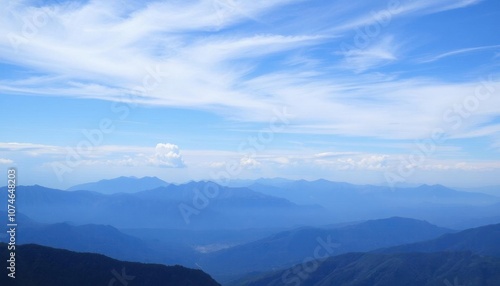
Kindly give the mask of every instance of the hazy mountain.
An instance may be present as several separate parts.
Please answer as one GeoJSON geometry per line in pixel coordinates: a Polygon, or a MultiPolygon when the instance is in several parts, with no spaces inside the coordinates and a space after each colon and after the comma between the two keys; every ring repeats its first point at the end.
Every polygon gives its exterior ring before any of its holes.
{"type": "MultiPolygon", "coordinates": [[[[224,187],[208,182],[192,182],[184,185],[173,185],[135,193],[122,193],[109,195],[88,191],[74,191],[70,192],[46,188],[39,186],[19,186],[17,190],[17,205],[27,215],[45,223],[54,223],[63,221],[72,222],[76,224],[107,224],[122,228],[168,228],[237,229],[286,227],[311,224],[315,225],[324,223],[328,220],[323,209],[318,206],[300,206],[285,199],[262,194],[246,188],[234,188],[224,187]]],[[[0,210],[5,209],[6,205],[0,205],[0,210]]]]}
{"type": "MultiPolygon", "coordinates": [[[[181,264],[187,266],[194,266],[194,262],[196,258],[196,253],[189,247],[181,244],[181,240],[168,244],[157,241],[140,239],[123,233],[111,226],[97,225],[87,225],[75,226],[64,223],[56,223],[58,224],[40,225],[30,227],[20,224],[18,228],[19,233],[23,233],[17,239],[17,244],[27,244],[31,243],[74,251],[98,253],[117,259],[129,261],[169,264],[181,264]]],[[[0,240],[6,243],[6,237],[0,240]]]]}
{"type": "Polygon", "coordinates": [[[500,197],[500,186],[484,186],[486,187],[467,188],[456,188],[457,190],[467,192],[477,192],[492,195],[499,197],[500,197]]]}
{"type": "MultiPolygon", "coordinates": [[[[426,220],[435,224],[456,228],[456,222],[469,222],[464,227],[477,226],[491,222],[491,218],[500,217],[500,198],[483,194],[460,192],[438,185],[413,188],[391,190],[385,187],[367,185],[361,186],[324,180],[310,181],[293,181],[282,179],[261,179],[249,188],[224,187],[210,182],[194,182],[178,185],[170,185],[149,190],[132,193],[105,194],[87,191],[63,191],[34,186],[18,188],[19,205],[26,214],[41,221],[50,223],[69,221],[79,224],[109,224],[121,228],[146,228],[211,229],[215,228],[238,229],[261,228],[282,228],[307,225],[317,225],[382,218],[394,216],[409,217],[426,220]],[[269,186],[261,183],[274,184],[269,186]]],[[[0,206],[1,211],[6,206],[0,206]]]]}
{"type": "Polygon", "coordinates": [[[76,185],[67,189],[69,191],[75,191],[82,190],[93,191],[105,194],[126,193],[133,193],[146,190],[154,189],[159,187],[163,187],[169,185],[168,183],[156,177],[145,177],[141,178],[131,177],[120,177],[118,178],[76,185]]]}
{"type": "MultiPolygon", "coordinates": [[[[200,270],[195,270],[177,266],[167,266],[156,264],[146,264],[120,261],[99,254],[79,253],[36,245],[22,245],[16,247],[16,276],[15,280],[7,276],[7,267],[2,267],[2,274],[0,278],[0,285],[40,286],[69,285],[136,285],[148,286],[169,285],[215,286],[220,285],[208,275],[200,270]]],[[[9,256],[6,244],[0,242],[0,256],[5,258],[9,256]]]]}
{"type": "MultiPolygon", "coordinates": [[[[487,225],[499,223],[500,221],[500,215],[496,215],[498,216],[483,217],[475,218],[469,218],[461,220],[456,222],[452,228],[457,229],[463,230],[487,225]]],[[[500,208],[500,204],[496,204],[487,208],[497,207],[495,208],[500,208]]]]}
{"type": "Polygon", "coordinates": [[[333,222],[351,221],[373,219],[394,216],[410,217],[429,221],[433,223],[450,227],[457,227],[457,221],[469,221],[464,227],[479,226],[489,222],[488,218],[500,216],[500,197],[479,193],[461,192],[439,185],[424,185],[412,188],[398,188],[392,189],[388,187],[368,185],[355,185],[347,183],[333,182],[325,180],[307,181],[303,180],[291,181],[280,179],[262,179],[249,186],[250,189],[266,194],[285,198],[292,202],[300,202],[304,204],[319,205],[323,206],[331,215],[333,222]]]}
{"type": "Polygon", "coordinates": [[[296,285],[307,285],[311,286],[328,285],[377,285],[381,286],[404,285],[473,285],[500,285],[500,225],[496,224],[466,230],[461,232],[445,234],[436,239],[377,250],[370,253],[349,253],[314,262],[310,261],[306,264],[298,264],[292,268],[264,274],[255,274],[232,284],[249,286],[296,285]]]}
{"type": "Polygon", "coordinates": [[[239,275],[256,271],[265,271],[287,267],[314,256],[315,251],[319,247],[322,256],[326,254],[330,256],[348,252],[370,251],[381,247],[398,245],[406,243],[426,240],[437,237],[452,230],[437,227],[424,221],[395,217],[387,219],[368,221],[354,225],[332,229],[310,228],[301,228],[289,231],[284,231],[263,239],[215,252],[203,257],[198,264],[205,270],[221,281],[226,281],[239,275]]]}
{"type": "Polygon", "coordinates": [[[242,244],[251,242],[271,235],[284,230],[283,228],[263,228],[241,229],[203,229],[199,230],[181,229],[138,228],[134,228],[130,229],[119,229],[124,233],[146,240],[154,240],[170,244],[182,242],[183,244],[190,245],[193,249],[197,249],[205,252],[209,252],[242,244]]]}
{"type": "MultiPolygon", "coordinates": [[[[40,225],[40,224],[29,217],[22,213],[17,210],[15,216],[15,222],[23,226],[29,227],[36,226],[40,225]]],[[[6,221],[8,217],[8,212],[4,210],[0,210],[0,216],[1,218],[5,218],[6,221]]],[[[2,224],[0,227],[1,228],[7,226],[2,224]]]]}
{"type": "Polygon", "coordinates": [[[306,265],[297,265],[292,268],[255,276],[231,284],[235,286],[276,286],[280,285],[325,286],[329,285],[344,286],[392,286],[396,285],[415,286],[451,286],[455,285],[480,286],[495,286],[500,285],[500,259],[491,257],[478,256],[465,252],[446,252],[442,253],[415,253],[393,254],[351,253],[329,258],[324,261],[319,261],[306,265]]]}
{"type": "Polygon", "coordinates": [[[379,251],[386,253],[413,252],[429,252],[452,251],[470,251],[476,254],[500,257],[500,223],[498,224],[490,225],[466,230],[456,233],[445,234],[438,238],[431,240],[393,247],[379,251]]]}
{"type": "Polygon", "coordinates": [[[303,204],[318,204],[328,208],[339,207],[345,208],[350,205],[362,203],[370,205],[385,203],[391,203],[391,206],[408,204],[413,205],[425,203],[481,205],[490,204],[493,202],[500,202],[500,198],[495,196],[480,193],[462,192],[458,191],[439,185],[422,185],[418,187],[410,188],[400,188],[392,189],[388,187],[369,185],[356,185],[340,182],[332,182],[327,180],[305,181],[307,180],[290,181],[282,179],[262,179],[249,186],[250,189],[266,194],[285,198],[295,203],[300,202],[303,204]]]}

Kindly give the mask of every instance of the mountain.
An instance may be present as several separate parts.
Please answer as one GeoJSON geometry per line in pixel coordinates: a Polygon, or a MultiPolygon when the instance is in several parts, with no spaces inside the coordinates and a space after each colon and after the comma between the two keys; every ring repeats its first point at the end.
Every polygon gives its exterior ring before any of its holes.
{"type": "Polygon", "coordinates": [[[264,238],[284,230],[283,228],[263,228],[241,229],[204,229],[200,230],[180,229],[165,229],[143,228],[135,228],[131,229],[120,229],[121,232],[146,240],[153,240],[167,244],[177,244],[182,241],[183,245],[189,245],[192,249],[196,249],[204,253],[212,252],[218,250],[231,247],[264,238]]]}
{"type": "Polygon", "coordinates": [[[484,257],[465,252],[446,252],[442,253],[407,253],[397,254],[363,253],[351,253],[329,258],[324,261],[318,261],[297,265],[292,268],[246,278],[231,284],[233,286],[275,286],[282,285],[325,286],[329,285],[344,286],[392,286],[396,285],[415,286],[457,286],[461,285],[474,286],[495,286],[500,285],[500,259],[491,257],[484,257]]]}
{"type": "MultiPolygon", "coordinates": [[[[64,191],[36,186],[18,186],[17,191],[17,206],[27,215],[44,223],[71,222],[75,224],[99,224],[112,225],[118,228],[165,228],[192,229],[238,229],[287,227],[310,224],[315,225],[326,223],[327,217],[323,209],[318,206],[300,206],[285,199],[262,194],[246,188],[234,188],[224,187],[211,182],[192,182],[181,185],[172,185],[135,193],[120,193],[108,195],[89,191],[64,191]]],[[[5,210],[7,205],[0,205],[0,210],[5,210]]],[[[0,191],[6,191],[4,186],[0,191]]]]}
{"type": "MultiPolygon", "coordinates": [[[[30,244],[31,245],[21,245],[16,247],[16,276],[15,280],[7,276],[8,267],[2,267],[2,273],[0,279],[0,285],[38,286],[69,285],[79,286],[96,285],[140,285],[144,286],[171,285],[213,286],[220,285],[208,275],[200,270],[195,270],[177,266],[168,266],[156,264],[146,264],[120,261],[98,254],[80,253],[30,244]]],[[[9,257],[8,244],[0,243],[0,257],[9,257]]]]}
{"type": "Polygon", "coordinates": [[[500,185],[496,185],[498,186],[490,186],[471,188],[456,188],[457,190],[467,192],[477,192],[491,195],[495,196],[500,197],[500,185]]]}
{"type": "Polygon", "coordinates": [[[464,251],[469,251],[479,255],[484,255],[500,257],[500,222],[499,224],[489,225],[481,227],[469,229],[456,233],[451,233],[445,234],[438,238],[432,240],[403,245],[380,250],[380,252],[389,253],[414,252],[421,252],[464,251]]]}
{"type": "Polygon", "coordinates": [[[297,181],[290,181],[282,179],[262,179],[254,181],[256,182],[248,187],[251,189],[266,194],[285,198],[295,203],[300,202],[304,204],[318,204],[328,208],[346,208],[354,204],[364,203],[369,205],[380,204],[384,203],[394,205],[413,205],[425,203],[450,204],[458,204],[479,205],[490,204],[493,202],[500,202],[500,198],[495,196],[479,193],[463,192],[454,190],[441,185],[422,185],[418,187],[408,188],[400,188],[392,189],[388,187],[369,185],[356,185],[340,182],[333,182],[322,179],[314,181],[299,180],[297,181]]]}
{"type": "Polygon", "coordinates": [[[98,192],[104,194],[127,193],[133,193],[146,190],[154,189],[159,187],[163,187],[169,185],[168,183],[156,177],[145,177],[141,178],[131,177],[122,177],[124,176],[118,178],[76,185],[67,189],[69,191],[77,191],[82,190],[93,191],[98,192]]]}
{"type": "Polygon", "coordinates": [[[409,217],[429,221],[435,224],[451,227],[457,227],[457,221],[468,221],[463,227],[471,227],[483,225],[489,222],[491,218],[500,216],[500,197],[479,193],[464,192],[458,191],[439,185],[426,185],[410,188],[391,188],[382,186],[366,185],[360,185],[324,180],[308,181],[304,180],[290,181],[279,179],[262,179],[247,187],[255,191],[265,194],[284,198],[295,203],[299,202],[310,205],[319,205],[329,212],[333,222],[352,221],[381,218],[394,216],[409,217]]]}
{"type": "MultiPolygon", "coordinates": [[[[308,181],[293,181],[281,179],[261,179],[249,188],[221,186],[211,182],[191,182],[179,185],[173,184],[148,190],[131,193],[104,194],[90,191],[61,191],[38,186],[18,187],[18,204],[25,214],[42,222],[51,223],[66,221],[76,224],[108,224],[120,228],[217,229],[286,228],[308,225],[314,226],[349,221],[359,221],[396,216],[414,218],[428,221],[434,224],[455,228],[458,221],[467,222],[466,227],[477,226],[491,222],[491,218],[500,217],[500,198],[483,194],[460,192],[438,185],[413,188],[391,190],[385,187],[366,185],[362,186],[332,182],[326,180],[308,181]],[[262,185],[264,183],[274,186],[262,185]]],[[[5,210],[5,205],[0,205],[0,210],[5,210]]]]}
{"type": "Polygon", "coordinates": [[[451,232],[451,230],[438,227],[423,221],[396,217],[386,219],[366,221],[362,223],[333,229],[311,228],[302,228],[281,232],[269,237],[245,244],[211,253],[203,257],[198,263],[203,269],[221,281],[227,281],[243,274],[258,271],[265,271],[287,267],[313,257],[315,253],[331,256],[349,252],[371,251],[382,247],[426,240],[438,237],[445,233],[451,232]]]}
{"type": "MultiPolygon", "coordinates": [[[[81,252],[99,253],[117,259],[131,261],[152,263],[171,264],[181,264],[187,266],[194,266],[196,254],[190,247],[183,245],[179,242],[166,244],[158,241],[144,240],[123,233],[111,226],[97,225],[87,225],[75,226],[65,223],[59,223],[46,225],[26,226],[20,223],[18,227],[18,232],[23,234],[18,237],[17,244],[27,244],[32,243],[57,248],[81,252]]],[[[7,242],[7,237],[0,239],[0,241],[7,242]]]]}

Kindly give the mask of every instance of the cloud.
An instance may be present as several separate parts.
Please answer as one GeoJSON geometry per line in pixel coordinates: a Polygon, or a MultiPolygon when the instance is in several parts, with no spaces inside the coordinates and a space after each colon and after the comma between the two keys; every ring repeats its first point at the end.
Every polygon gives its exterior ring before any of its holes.
{"type": "Polygon", "coordinates": [[[12,164],[15,162],[12,160],[8,159],[0,158],[0,164],[12,164]]]}
{"type": "MultiPolygon", "coordinates": [[[[294,114],[294,123],[284,132],[329,134],[397,139],[412,139],[426,137],[431,129],[442,124],[442,113],[459,99],[472,94],[480,80],[458,83],[430,77],[402,78],[397,75],[368,73],[384,65],[401,62],[403,56],[397,35],[386,35],[374,38],[371,45],[353,51],[350,64],[345,62],[343,55],[335,54],[335,48],[357,27],[372,24],[378,20],[370,12],[387,9],[385,1],[382,7],[373,3],[362,9],[359,4],[341,19],[335,19],[329,15],[317,15],[331,20],[329,29],[299,22],[282,13],[277,21],[297,28],[293,30],[277,25],[265,30],[273,21],[272,12],[279,8],[300,2],[292,0],[248,1],[207,1],[148,2],[126,6],[120,1],[89,1],[81,3],[68,3],[44,7],[28,7],[20,2],[0,12],[0,34],[11,36],[0,38],[0,60],[22,69],[34,71],[27,76],[0,80],[0,91],[4,93],[70,97],[132,102],[137,104],[207,110],[229,119],[256,122],[268,122],[274,108],[285,106],[294,114]],[[45,15],[46,22],[40,22],[32,33],[26,34],[24,19],[34,20],[36,15],[45,15]],[[296,63],[302,52],[312,65],[296,63]],[[328,56],[316,56],[315,52],[327,49],[328,56]],[[346,68],[359,73],[353,76],[346,72],[346,68]]],[[[401,1],[401,6],[391,19],[393,24],[399,17],[426,14],[473,5],[480,1],[424,0],[420,1],[401,1]]],[[[487,119],[498,115],[499,97],[492,97],[486,106],[473,115],[487,119]]],[[[500,83],[494,82],[494,87],[500,91],[500,83]]],[[[180,165],[179,161],[170,164],[180,165]]]]}
{"type": "Polygon", "coordinates": [[[256,160],[256,159],[248,157],[244,157],[240,159],[240,165],[244,168],[252,169],[255,168],[259,167],[262,164],[256,160]]]}
{"type": "Polygon", "coordinates": [[[390,158],[388,155],[378,154],[361,154],[354,156],[347,156],[349,155],[331,157],[317,158],[317,155],[313,160],[313,164],[320,166],[327,167],[336,170],[361,170],[365,171],[370,170],[370,171],[377,170],[379,171],[388,169],[389,165],[390,158]]]}
{"type": "Polygon", "coordinates": [[[396,60],[397,58],[396,54],[399,47],[393,40],[393,36],[385,36],[374,44],[370,45],[366,48],[353,48],[349,50],[345,51],[341,53],[345,58],[345,68],[354,70],[357,72],[362,72],[372,68],[378,66],[389,63],[396,60]]]}
{"type": "Polygon", "coordinates": [[[433,62],[448,57],[462,54],[475,52],[493,49],[499,49],[500,45],[492,45],[488,46],[485,46],[468,48],[460,49],[451,51],[444,53],[420,60],[420,62],[425,63],[433,62]]]}
{"type": "Polygon", "coordinates": [[[449,0],[424,0],[418,1],[404,0],[400,1],[397,1],[386,1],[380,2],[382,6],[377,7],[373,7],[373,5],[368,5],[370,8],[360,15],[344,22],[344,23],[333,28],[336,31],[342,32],[355,30],[360,27],[366,27],[372,25],[380,25],[382,16],[387,19],[389,25],[395,18],[414,15],[424,15],[462,8],[477,4],[483,0],[467,0],[463,1],[449,0]]]}
{"type": "MultiPolygon", "coordinates": [[[[154,148],[150,147],[118,145],[109,145],[93,146],[90,153],[86,149],[82,153],[76,146],[64,146],[48,145],[29,143],[10,143],[0,142],[0,152],[10,155],[36,157],[45,161],[46,165],[50,167],[50,162],[74,166],[86,165],[93,166],[97,165],[130,167],[151,166],[173,168],[180,168],[186,166],[178,146],[173,144],[165,143],[159,143],[154,148]],[[72,159],[68,164],[68,158],[72,159]]],[[[4,164],[12,163],[9,161],[0,161],[4,164]]]]}
{"type": "Polygon", "coordinates": [[[222,168],[226,166],[226,162],[212,162],[207,165],[211,168],[212,168],[219,169],[217,168],[222,168]]]}
{"type": "Polygon", "coordinates": [[[353,152],[321,152],[323,153],[318,153],[313,156],[316,158],[334,158],[343,156],[357,154],[353,152]]]}
{"type": "Polygon", "coordinates": [[[155,151],[155,155],[150,159],[150,163],[156,166],[162,167],[173,168],[177,168],[186,167],[182,157],[178,146],[173,144],[167,143],[160,143],[156,145],[155,151]]]}

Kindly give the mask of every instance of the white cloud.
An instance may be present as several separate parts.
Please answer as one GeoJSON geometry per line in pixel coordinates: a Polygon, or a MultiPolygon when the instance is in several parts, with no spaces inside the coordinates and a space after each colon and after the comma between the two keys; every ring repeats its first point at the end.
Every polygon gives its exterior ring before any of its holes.
{"type": "Polygon", "coordinates": [[[410,1],[386,1],[380,2],[381,6],[374,8],[368,10],[365,14],[349,20],[342,24],[334,27],[334,31],[349,31],[361,27],[366,27],[372,25],[380,25],[380,18],[382,14],[389,19],[389,24],[396,18],[412,15],[419,15],[431,14],[439,12],[461,8],[477,4],[483,0],[467,0],[463,1],[449,0],[426,0],[414,1],[408,0],[410,1]]]}
{"type": "Polygon", "coordinates": [[[246,168],[250,169],[259,167],[262,164],[255,159],[250,157],[242,157],[240,160],[240,165],[244,168],[246,168]]]}
{"type": "Polygon", "coordinates": [[[354,70],[357,72],[362,72],[377,66],[383,65],[396,60],[397,58],[396,54],[399,47],[400,46],[393,41],[393,37],[389,36],[386,36],[381,39],[370,45],[366,48],[355,48],[346,52],[342,54],[345,58],[345,68],[354,70]]]}
{"type": "Polygon", "coordinates": [[[9,159],[0,158],[0,164],[11,164],[15,161],[9,159]]]}
{"type": "Polygon", "coordinates": [[[468,48],[460,49],[447,52],[420,60],[420,62],[425,63],[432,62],[448,57],[462,54],[469,53],[486,50],[493,49],[499,49],[500,45],[492,45],[488,46],[485,46],[468,48]]]}
{"type": "Polygon", "coordinates": [[[160,143],[156,145],[155,151],[155,155],[150,159],[150,163],[156,166],[174,168],[186,167],[182,157],[178,146],[173,144],[167,143],[160,143]]]}
{"type": "Polygon", "coordinates": [[[353,152],[321,152],[323,153],[318,153],[313,156],[316,158],[332,158],[344,156],[348,155],[357,154],[353,152]]]}
{"type": "Polygon", "coordinates": [[[222,168],[226,166],[226,162],[211,162],[213,163],[209,163],[208,166],[211,168],[222,168]]]}
{"type": "MultiPolygon", "coordinates": [[[[23,35],[23,19],[29,19],[46,9],[14,5],[0,12],[0,34],[24,37],[15,50],[7,37],[0,38],[0,60],[34,71],[42,75],[19,79],[0,80],[0,91],[8,93],[102,99],[112,101],[121,101],[123,94],[136,94],[134,101],[139,104],[191,108],[213,111],[232,119],[248,121],[269,121],[273,108],[287,106],[294,115],[294,122],[285,132],[318,133],[398,139],[421,138],[427,136],[431,129],[443,124],[442,113],[457,101],[472,94],[479,81],[456,83],[427,78],[402,79],[392,75],[376,78],[363,72],[401,59],[401,48],[396,39],[386,35],[373,39],[373,45],[353,51],[351,68],[362,74],[352,76],[346,75],[346,63],[318,66],[291,65],[290,59],[296,59],[296,54],[308,48],[332,45],[332,54],[338,43],[332,40],[350,29],[377,21],[366,9],[349,14],[331,29],[301,29],[291,32],[277,29],[270,33],[255,31],[236,33],[230,31],[237,24],[264,20],[259,17],[285,4],[298,2],[290,0],[260,1],[217,1],[158,2],[125,5],[120,1],[91,1],[83,3],[58,5],[48,13],[46,23],[39,26],[33,34],[23,35]],[[268,58],[282,52],[285,67],[262,72],[262,65],[268,65],[268,58]]],[[[427,0],[423,1],[402,1],[398,16],[433,13],[475,4],[480,1],[427,0]]],[[[475,116],[487,119],[499,114],[500,97],[494,96],[475,116]]],[[[500,91],[500,83],[494,82],[494,87],[500,91]]]]}
{"type": "Polygon", "coordinates": [[[342,156],[338,158],[325,159],[325,158],[314,159],[313,163],[320,166],[331,168],[337,170],[377,170],[379,171],[388,169],[389,163],[389,155],[373,154],[361,154],[356,156],[342,156]]]}

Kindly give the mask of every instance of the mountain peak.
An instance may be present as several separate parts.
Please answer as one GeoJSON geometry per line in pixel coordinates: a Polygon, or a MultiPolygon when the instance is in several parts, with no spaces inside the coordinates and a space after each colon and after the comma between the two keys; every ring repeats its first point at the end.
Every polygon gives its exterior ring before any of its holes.
{"type": "Polygon", "coordinates": [[[126,177],[127,176],[122,176],[117,178],[100,180],[101,181],[76,185],[66,190],[69,191],[84,190],[93,191],[105,194],[124,193],[131,193],[138,192],[146,190],[155,189],[159,187],[163,187],[168,185],[168,183],[156,177],[146,177],[138,178],[134,176],[126,177]]]}

